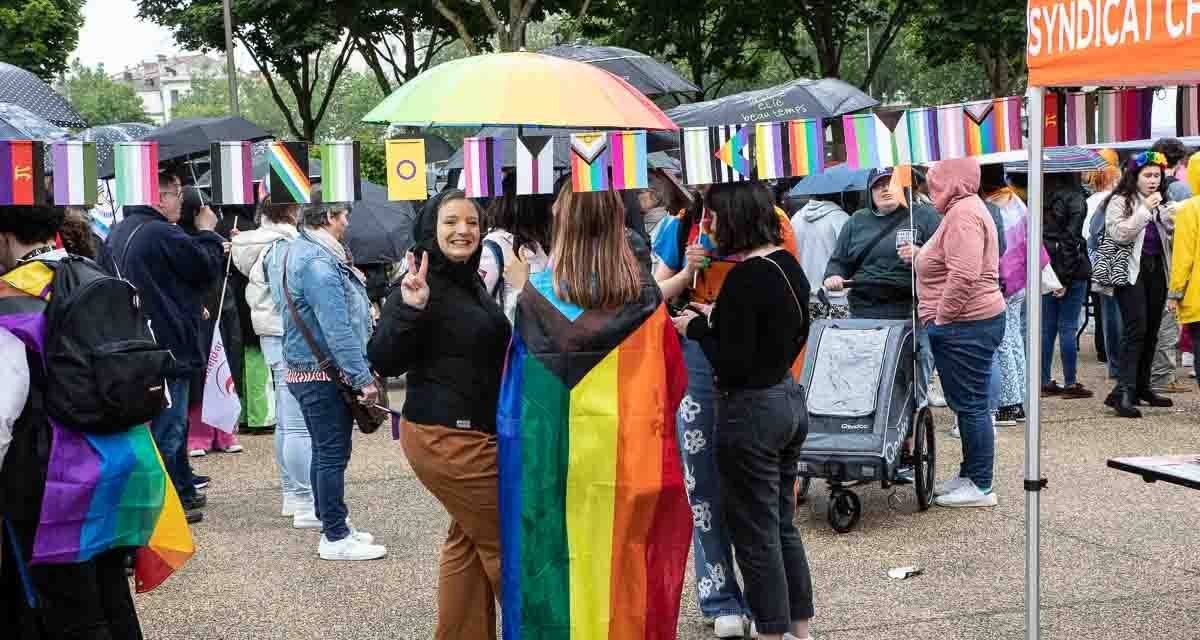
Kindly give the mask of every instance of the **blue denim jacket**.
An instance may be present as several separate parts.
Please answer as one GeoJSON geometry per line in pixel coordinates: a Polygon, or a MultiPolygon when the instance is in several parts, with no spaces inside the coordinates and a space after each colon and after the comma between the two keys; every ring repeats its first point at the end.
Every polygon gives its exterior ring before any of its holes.
{"type": "Polygon", "coordinates": [[[332,253],[309,238],[302,229],[300,237],[289,243],[279,242],[271,251],[266,265],[272,296],[282,315],[284,332],[284,359],[290,371],[320,371],[319,362],[293,322],[282,289],[282,273],[284,257],[288,257],[288,285],[299,315],[314,337],[319,347],[335,360],[337,366],[357,390],[374,383],[366,356],[366,346],[371,334],[370,306],[365,287],[351,272],[349,266],[340,263],[332,253]]]}

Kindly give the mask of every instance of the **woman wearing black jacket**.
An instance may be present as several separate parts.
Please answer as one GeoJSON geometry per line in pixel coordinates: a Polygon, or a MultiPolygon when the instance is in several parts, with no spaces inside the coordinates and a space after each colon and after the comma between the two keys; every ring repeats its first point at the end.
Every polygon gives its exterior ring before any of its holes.
{"type": "Polygon", "coordinates": [[[1093,393],[1078,382],[1076,373],[1078,354],[1077,334],[1080,313],[1087,298],[1091,274],[1091,267],[1082,230],[1087,213],[1087,201],[1079,179],[1079,174],[1049,174],[1047,184],[1047,198],[1043,213],[1043,235],[1045,247],[1051,258],[1051,265],[1063,288],[1053,293],[1043,295],[1042,310],[1042,364],[1041,379],[1043,396],[1058,396],[1070,399],[1093,397],[1093,393]],[[1062,386],[1052,379],[1052,369],[1056,336],[1060,344],[1064,382],[1062,386]]]}
{"type": "Polygon", "coordinates": [[[504,355],[511,335],[510,324],[477,275],[481,254],[481,211],[461,190],[447,190],[425,204],[414,229],[415,246],[408,256],[409,270],[397,291],[387,299],[379,326],[369,344],[368,355],[373,367],[383,376],[409,375],[400,438],[407,458],[418,478],[447,509],[452,523],[441,553],[437,639],[495,638],[495,602],[500,586],[500,546],[497,453],[495,422],[504,355]]]}

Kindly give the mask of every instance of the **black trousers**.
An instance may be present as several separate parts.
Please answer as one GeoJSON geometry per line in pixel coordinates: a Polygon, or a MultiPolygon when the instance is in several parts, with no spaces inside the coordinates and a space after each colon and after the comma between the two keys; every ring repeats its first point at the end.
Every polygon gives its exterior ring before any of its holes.
{"type": "Polygon", "coordinates": [[[28,566],[32,548],[34,527],[14,523],[12,529],[4,527],[3,561],[0,565],[0,638],[7,640],[143,640],[125,569],[129,549],[119,549],[102,553],[88,562],[66,565],[46,565],[28,566]],[[18,545],[38,606],[31,607],[15,554],[18,545]],[[14,529],[17,535],[15,541],[10,534],[14,529]]]}
{"type": "Polygon", "coordinates": [[[1091,292],[1089,297],[1093,311],[1092,320],[1094,324],[1094,344],[1098,361],[1103,362],[1107,362],[1108,358],[1104,338],[1104,319],[1102,310],[1101,293],[1091,292]]]}
{"type": "Polygon", "coordinates": [[[810,619],[814,616],[812,582],[803,544],[793,520],[795,509],[794,487],[800,453],[807,434],[806,416],[802,389],[789,377],[782,383],[765,390],[721,390],[716,401],[716,421],[717,460],[727,524],[743,579],[746,600],[761,634],[781,634],[787,632],[791,622],[810,619]]]}
{"type": "Polygon", "coordinates": [[[1119,362],[1118,387],[1137,392],[1151,390],[1151,371],[1157,344],[1157,337],[1163,316],[1167,293],[1164,257],[1158,256],[1142,256],[1139,277],[1133,285],[1115,288],[1114,294],[1120,310],[1122,322],[1121,351],[1119,362]]]}

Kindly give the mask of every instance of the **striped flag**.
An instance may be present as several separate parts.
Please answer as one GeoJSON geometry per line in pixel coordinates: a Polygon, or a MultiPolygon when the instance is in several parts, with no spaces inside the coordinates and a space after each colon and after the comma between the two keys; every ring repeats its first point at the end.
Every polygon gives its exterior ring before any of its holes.
{"type": "Polygon", "coordinates": [[[1181,137],[1200,136],[1200,89],[1197,85],[1179,86],[1177,92],[1176,120],[1177,126],[1177,135],[1181,137]]]}
{"type": "Polygon", "coordinates": [[[69,141],[52,144],[52,154],[54,165],[54,201],[57,206],[74,206],[91,207],[96,204],[98,197],[98,186],[96,172],[96,146],[94,142],[69,141]]]}
{"type": "Polygon", "coordinates": [[[1020,118],[1022,99],[1016,96],[963,104],[963,128],[967,154],[973,156],[1023,149],[1023,142],[1020,118]]]}
{"type": "Polygon", "coordinates": [[[494,137],[469,137],[464,139],[464,163],[459,185],[470,198],[492,197],[502,195],[502,159],[498,143],[494,137]]]}
{"type": "Polygon", "coordinates": [[[847,154],[846,163],[848,168],[858,169],[890,167],[911,162],[911,157],[907,119],[905,112],[894,111],[881,113],[851,114],[843,116],[843,129],[847,154]]]}
{"type": "Polygon", "coordinates": [[[359,141],[343,141],[321,145],[322,177],[322,201],[327,202],[354,202],[362,199],[359,148],[359,141]]]}
{"type": "Polygon", "coordinates": [[[757,123],[755,133],[755,155],[758,180],[768,180],[811,175],[822,171],[824,164],[824,135],[822,121],[817,119],[805,119],[785,122],[757,123]]]}
{"type": "Polygon", "coordinates": [[[119,206],[140,205],[157,205],[159,201],[158,178],[158,142],[116,142],[113,148],[116,188],[116,200],[119,206]]]}
{"type": "Polygon", "coordinates": [[[1093,143],[1095,134],[1094,121],[1090,118],[1086,95],[1081,92],[1068,92],[1063,97],[1063,106],[1061,110],[1063,114],[1062,132],[1060,137],[1065,145],[1072,146],[1093,143]]]}
{"type": "Polygon", "coordinates": [[[610,164],[612,168],[612,182],[611,186],[612,190],[641,189],[648,188],[647,140],[645,131],[609,132],[610,164]]]}
{"type": "Polygon", "coordinates": [[[607,133],[599,132],[571,134],[571,151],[572,189],[576,193],[608,190],[609,184],[608,174],[609,148],[607,133]]]}
{"type": "Polygon", "coordinates": [[[414,139],[393,139],[386,142],[385,157],[386,155],[388,196],[389,200],[425,200],[428,196],[425,141],[419,137],[414,139]]]}
{"type": "Polygon", "coordinates": [[[225,205],[251,205],[255,203],[255,196],[253,186],[251,143],[238,141],[224,141],[211,144],[210,155],[212,180],[211,191],[215,203],[225,205]]]}
{"type": "Polygon", "coordinates": [[[0,141],[0,206],[9,205],[26,205],[43,204],[47,201],[44,176],[44,147],[41,142],[21,140],[0,141]]]}
{"type": "Polygon", "coordinates": [[[706,127],[686,127],[681,132],[681,155],[683,160],[682,175],[684,183],[690,185],[705,185],[713,183],[715,173],[711,142],[710,129],[706,127]]]}
{"type": "Polygon", "coordinates": [[[268,191],[273,204],[289,203],[306,204],[311,202],[311,185],[308,174],[308,149],[306,143],[274,141],[268,145],[268,191]]]}
{"type": "Polygon", "coordinates": [[[1154,100],[1154,90],[1146,88],[1138,89],[1125,89],[1119,92],[1118,97],[1119,110],[1117,118],[1118,122],[1116,130],[1119,142],[1149,139],[1151,135],[1151,125],[1154,100]]]}
{"type": "Polygon", "coordinates": [[[710,133],[710,139],[714,140],[720,144],[714,153],[719,162],[716,167],[718,182],[736,182],[750,180],[753,171],[750,155],[752,147],[750,140],[750,134],[752,130],[750,126],[716,126],[715,137],[710,133]]]}
{"type": "Polygon", "coordinates": [[[547,194],[553,193],[554,176],[553,171],[553,160],[554,150],[553,137],[545,136],[518,136],[516,140],[516,174],[518,195],[547,194]]]}

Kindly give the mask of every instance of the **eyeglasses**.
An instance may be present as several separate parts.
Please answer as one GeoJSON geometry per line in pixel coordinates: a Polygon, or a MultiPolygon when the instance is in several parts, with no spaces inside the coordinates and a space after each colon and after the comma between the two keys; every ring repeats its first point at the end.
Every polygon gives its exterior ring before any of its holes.
{"type": "Polygon", "coordinates": [[[182,195],[182,191],[161,191],[159,196],[171,196],[179,199],[182,195]]]}

